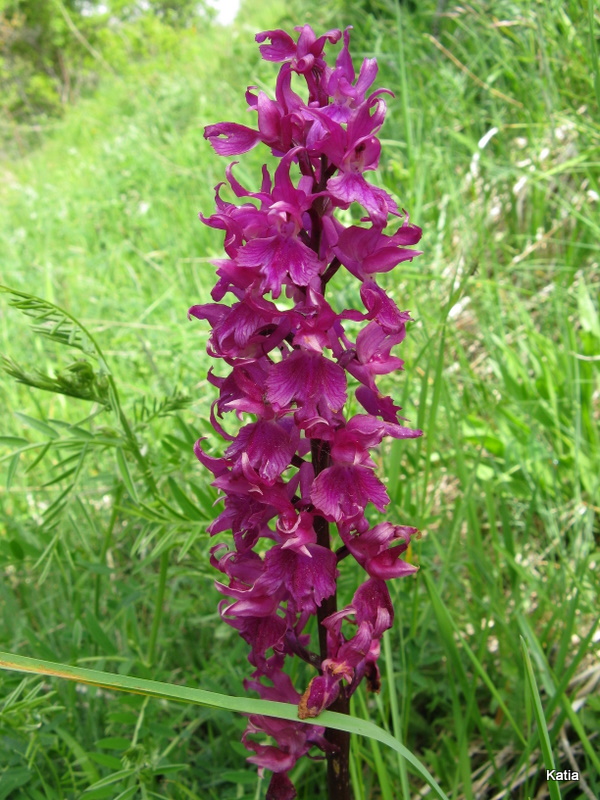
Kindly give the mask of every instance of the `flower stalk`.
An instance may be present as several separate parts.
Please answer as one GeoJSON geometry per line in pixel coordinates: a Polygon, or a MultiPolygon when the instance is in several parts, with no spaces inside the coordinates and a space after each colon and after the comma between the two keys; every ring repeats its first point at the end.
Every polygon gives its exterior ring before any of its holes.
{"type": "Polygon", "coordinates": [[[234,162],[226,168],[227,184],[239,204],[226,202],[216,186],[216,213],[201,221],[224,232],[225,258],[215,260],[218,280],[212,292],[213,303],[191,306],[189,314],[212,325],[207,352],[230,368],[227,375],[207,374],[218,395],[211,409],[212,428],[229,443],[222,457],[210,456],[202,439],[195,446],[196,456],[213,474],[225,507],[209,527],[210,535],[231,534],[211,548],[211,563],[225,577],[215,585],[222,596],[220,616],[248,642],[253,673],[244,685],[264,698],[297,704],[299,719],[315,719],[314,726],[251,715],[243,739],[252,763],[272,772],[266,800],[293,800],[297,793],[288,774],[299,759],[317,747],[327,758],[329,800],[351,800],[348,734],[318,726],[318,715],[326,708],[348,714],[350,697],[364,677],[370,689],[379,691],[378,658],[382,634],[393,625],[393,610],[386,581],[414,573],[417,568],[401,559],[417,529],[384,521],[372,526],[366,515],[369,503],[382,512],[390,500],[369,453],[387,436],[413,439],[422,433],[399,424],[399,406],[378,391],[377,376],[402,369],[404,363],[390,351],[404,340],[410,315],[398,307],[377,282],[376,276],[421,253],[413,248],[422,235],[388,193],[368,182],[364,175],[378,166],[381,147],[376,135],[384,122],[386,88],[367,93],[377,74],[376,59],[365,59],[357,76],[349,51],[350,29],[329,31],[319,38],[308,25],[297,28],[297,41],[280,29],[257,34],[263,59],[281,64],[273,99],[249,86],[245,100],[258,117],[258,130],[228,121],[206,126],[205,136],[219,155],[235,156],[263,143],[278,162],[273,174],[264,164],[259,191],[246,190],[233,175],[234,162]],[[336,309],[325,298],[325,289],[342,268],[360,283],[361,308],[336,309]],[[354,559],[367,575],[338,611],[338,577],[354,559]],[[284,667],[291,657],[306,662],[306,682],[299,692],[284,667]],[[362,206],[361,224],[342,225],[337,214],[351,207],[362,206]],[[220,423],[225,412],[234,412],[243,424],[232,434],[220,423]],[[328,66],[323,49],[344,39],[333,66],[328,66]],[[317,618],[318,652],[310,648],[309,622],[317,618]],[[305,102],[291,87],[300,78],[305,80],[308,98],[305,102]],[[363,324],[354,342],[345,331],[348,322],[363,324]],[[394,234],[384,233],[390,215],[400,221],[394,234]],[[349,392],[364,412],[348,413],[349,392]],[[219,302],[232,294],[232,306],[219,302]]]}

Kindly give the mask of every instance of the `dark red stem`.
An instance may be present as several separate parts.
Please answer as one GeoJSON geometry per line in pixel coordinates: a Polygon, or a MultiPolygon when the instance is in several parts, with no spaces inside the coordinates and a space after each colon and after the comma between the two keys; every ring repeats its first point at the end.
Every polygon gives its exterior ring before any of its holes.
{"type": "Polygon", "coordinates": [[[321,290],[324,295],[326,285],[329,281],[337,271],[341,265],[341,263],[337,257],[334,258],[321,278],[321,290]]]}
{"type": "MultiPolygon", "coordinates": [[[[350,734],[326,727],[325,738],[332,746],[332,752],[327,753],[328,800],[352,800],[349,765],[350,734]]],[[[329,597],[324,599],[317,612],[320,663],[328,658],[327,630],[323,624],[324,620],[337,611],[337,591],[329,597]]],[[[308,245],[319,255],[322,234],[323,230],[322,217],[326,212],[329,201],[324,197],[317,197],[308,212],[311,219],[311,234],[308,245]]],[[[311,439],[311,454],[315,477],[330,465],[330,446],[328,442],[320,439],[311,439]]],[[[324,517],[317,515],[314,519],[314,528],[317,535],[317,544],[330,550],[331,546],[329,523],[324,517]]],[[[329,178],[334,174],[337,168],[321,155],[320,178],[318,182],[313,178],[313,192],[318,193],[325,189],[329,178]]],[[[340,684],[340,692],[338,697],[328,710],[349,715],[349,700],[344,686],[340,684]]],[[[321,280],[321,292],[325,294],[325,287],[340,265],[339,259],[334,258],[321,280]]]]}
{"type": "MultiPolygon", "coordinates": [[[[352,793],[350,781],[349,760],[350,734],[345,732],[327,728],[325,732],[325,738],[335,748],[333,752],[327,753],[328,795],[329,800],[352,800],[352,793]]],[[[324,599],[317,613],[320,657],[322,662],[328,657],[327,640],[327,631],[322,623],[324,619],[337,611],[337,595],[335,591],[330,597],[324,599]]],[[[330,465],[330,448],[328,442],[317,439],[311,439],[312,460],[315,476],[330,465]]],[[[314,525],[318,545],[331,549],[331,545],[328,520],[320,516],[315,516],[314,525]]],[[[349,699],[342,684],[338,697],[328,710],[349,714],[349,699]]]]}

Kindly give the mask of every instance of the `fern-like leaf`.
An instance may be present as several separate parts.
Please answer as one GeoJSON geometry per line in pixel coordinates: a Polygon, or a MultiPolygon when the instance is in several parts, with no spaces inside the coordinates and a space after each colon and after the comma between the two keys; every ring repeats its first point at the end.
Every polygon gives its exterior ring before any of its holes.
{"type": "Polygon", "coordinates": [[[81,323],[67,312],[49,301],[19,290],[0,285],[0,292],[11,296],[8,301],[10,305],[19,310],[33,320],[33,330],[38,333],[59,344],[66,345],[78,349],[102,363],[103,368],[107,369],[101,351],[91,335],[81,323]]]}
{"type": "Polygon", "coordinates": [[[2,363],[3,369],[20,383],[43,390],[98,403],[106,407],[110,406],[108,395],[108,381],[102,370],[96,371],[86,359],[80,359],[70,364],[54,376],[37,369],[29,371],[7,356],[2,356],[2,363]]]}
{"type": "Polygon", "coordinates": [[[160,400],[153,398],[151,406],[147,402],[145,397],[134,403],[133,412],[136,429],[146,425],[154,419],[168,416],[180,410],[187,408],[191,402],[191,398],[177,389],[175,389],[173,393],[165,396],[160,400]]]}

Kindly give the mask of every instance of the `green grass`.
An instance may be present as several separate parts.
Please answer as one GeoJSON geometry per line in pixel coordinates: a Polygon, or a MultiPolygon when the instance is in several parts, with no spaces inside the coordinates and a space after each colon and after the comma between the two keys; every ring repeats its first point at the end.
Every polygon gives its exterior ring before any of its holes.
{"type": "MultiPolygon", "coordinates": [[[[380,724],[420,758],[451,798],[536,797],[546,765],[579,770],[586,784],[560,786],[562,798],[600,797],[597,609],[599,544],[600,396],[599,228],[598,11],[580,4],[487,2],[437,11],[434,2],[410,7],[374,0],[360,8],[350,1],[315,11],[300,3],[244,13],[231,33],[188,34],[119,77],[104,75],[94,96],[82,101],[21,157],[0,162],[0,282],[51,301],[82,322],[100,348],[101,355],[74,350],[34,333],[28,319],[2,299],[0,349],[23,368],[73,378],[72,361],[86,357],[101,391],[110,369],[119,395],[122,417],[81,400],[31,389],[4,375],[0,382],[4,439],[0,447],[4,475],[0,492],[0,650],[239,696],[248,670],[245,645],[218,617],[206,531],[215,494],[190,448],[197,437],[211,435],[207,417],[214,390],[205,383],[207,330],[186,318],[187,306],[208,298],[222,238],[196,220],[198,211],[209,214],[227,161],[216,157],[202,136],[204,124],[226,119],[246,120],[242,90],[250,83],[272,87],[277,68],[259,61],[254,32],[309,21],[319,30],[353,24],[354,59],[377,55],[381,67],[376,85],[393,87],[378,178],[423,229],[422,257],[382,277],[393,296],[415,318],[401,352],[407,368],[387,384],[424,438],[383,447],[380,460],[390,495],[389,519],[419,526],[424,534],[411,553],[421,572],[392,586],[397,618],[382,647],[382,693],[355,696],[352,713],[380,724]],[[482,149],[477,144],[493,127],[498,129],[482,149]]],[[[261,798],[266,791],[239,742],[245,723],[239,715],[5,672],[0,674],[0,798],[261,798]]],[[[370,739],[354,738],[351,765],[357,800],[416,797],[425,783],[400,755],[370,739]]],[[[323,797],[322,767],[300,762],[294,777],[302,799],[323,797]]],[[[262,152],[240,156],[239,181],[256,187],[262,152]]],[[[340,306],[354,298],[339,272],[330,292],[340,306]]],[[[341,590],[349,592],[358,575],[346,575],[341,590]]]]}

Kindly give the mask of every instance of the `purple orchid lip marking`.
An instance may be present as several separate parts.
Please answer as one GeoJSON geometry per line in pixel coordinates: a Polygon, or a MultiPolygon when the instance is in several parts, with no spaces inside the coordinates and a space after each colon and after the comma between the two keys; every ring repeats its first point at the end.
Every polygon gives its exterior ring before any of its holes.
{"type": "MultiPolygon", "coordinates": [[[[227,183],[240,204],[225,202],[216,186],[216,213],[201,222],[224,232],[225,258],[214,260],[218,280],[212,292],[214,302],[190,307],[189,315],[208,322],[212,329],[207,352],[230,369],[224,378],[209,372],[208,381],[219,391],[211,411],[212,426],[229,443],[221,457],[209,456],[200,439],[193,450],[203,465],[212,472],[225,506],[207,529],[211,536],[231,531],[230,543],[220,542],[211,548],[211,564],[224,576],[215,586],[224,597],[218,608],[224,621],[236,629],[251,649],[248,658],[254,670],[244,685],[266,699],[295,703],[302,719],[315,718],[327,707],[347,714],[349,698],[364,677],[372,690],[379,691],[378,658],[382,634],[393,625],[394,614],[386,581],[414,573],[418,568],[401,559],[417,529],[384,521],[372,526],[365,516],[370,505],[383,513],[390,500],[369,452],[386,438],[416,438],[423,432],[399,425],[399,406],[378,391],[377,377],[403,368],[402,360],[390,352],[404,340],[410,313],[400,310],[375,277],[421,254],[414,247],[422,234],[389,194],[365,178],[379,163],[381,148],[377,135],[385,118],[387,88],[367,94],[377,75],[376,59],[364,59],[357,77],[349,50],[350,29],[329,31],[319,37],[306,25],[296,28],[298,41],[281,29],[256,34],[263,59],[281,64],[273,100],[249,86],[245,99],[258,118],[258,129],[225,121],[207,126],[204,134],[218,155],[235,156],[264,143],[280,161],[272,177],[263,165],[260,191],[249,191],[234,178],[232,163],[226,169],[227,183]],[[335,309],[324,297],[327,284],[340,269],[359,281],[363,309],[335,309]],[[337,581],[348,555],[367,573],[348,605],[337,610],[337,581]],[[309,677],[299,692],[284,669],[287,659],[305,660],[309,677]],[[344,227],[335,215],[355,203],[363,208],[362,224],[344,227]],[[243,424],[233,436],[220,423],[225,412],[235,412],[243,424]],[[305,79],[308,91],[307,104],[291,89],[292,73],[305,79]],[[307,623],[317,616],[319,652],[311,651],[307,623]],[[324,47],[344,40],[333,67],[326,63],[324,47]],[[353,343],[343,328],[347,320],[364,324],[353,343]],[[352,394],[365,411],[350,416],[343,412],[352,394]],[[403,219],[395,234],[384,234],[389,214],[403,219]],[[234,295],[231,306],[221,302],[227,295],[234,295]],[[332,536],[338,536],[339,547],[332,549],[332,536]]],[[[329,798],[349,799],[348,737],[323,728],[252,715],[243,738],[253,764],[272,773],[266,800],[293,800],[297,793],[287,773],[315,746],[327,754],[329,798]]]]}

